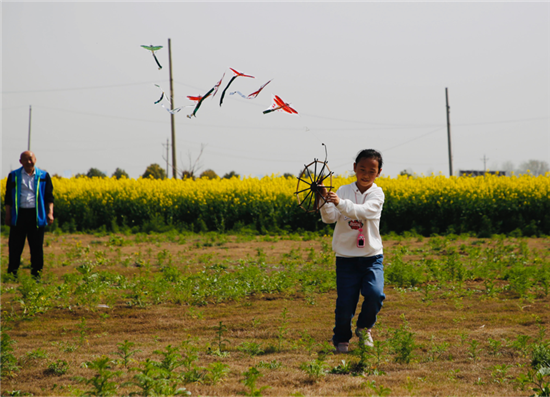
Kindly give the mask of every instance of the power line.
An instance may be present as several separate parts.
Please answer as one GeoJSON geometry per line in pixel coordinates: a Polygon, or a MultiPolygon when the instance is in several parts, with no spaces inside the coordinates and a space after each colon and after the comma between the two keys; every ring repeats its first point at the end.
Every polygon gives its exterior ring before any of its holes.
{"type": "Polygon", "coordinates": [[[134,118],[125,117],[121,116],[107,115],[87,112],[71,110],[56,108],[45,106],[36,106],[35,104],[35,108],[39,108],[43,109],[63,112],[68,113],[78,114],[97,117],[109,118],[125,120],[132,121],[136,121],[156,123],[168,123],[163,121],[134,118]]]}
{"type": "MultiPolygon", "coordinates": [[[[40,108],[50,110],[96,117],[101,117],[132,121],[138,121],[154,123],[167,123],[167,121],[153,120],[127,117],[101,114],[81,111],[56,108],[46,106],[34,105],[35,108],[40,108]]],[[[403,127],[399,127],[395,124],[387,124],[388,127],[392,125],[395,127],[380,128],[374,127],[370,128],[362,127],[353,127],[347,128],[343,127],[327,128],[313,128],[314,131],[332,131],[336,130],[340,131],[344,130],[348,131],[359,130],[401,130],[407,128],[425,128],[436,125],[438,124],[422,124],[416,125],[404,124],[403,127]]],[[[282,130],[294,131],[302,128],[295,127],[287,128],[272,127],[240,126],[217,125],[213,124],[195,123],[194,125],[198,127],[233,129],[241,129],[282,130]]],[[[548,119],[548,117],[539,117],[537,118],[500,121],[466,124],[454,124],[458,126],[489,124],[494,124],[513,123],[537,120],[541,120],[548,119]]],[[[2,111],[28,107],[25,105],[13,107],[3,108],[2,111]]],[[[364,122],[368,124],[373,124],[369,122],[364,122]]],[[[323,118],[321,115],[319,118],[323,118]]],[[[314,117],[318,116],[310,116],[314,117]]]]}
{"type": "MultiPolygon", "coordinates": [[[[11,91],[2,91],[2,94],[40,93],[41,92],[55,92],[72,91],[85,90],[102,89],[153,84],[160,82],[158,81],[154,81],[131,83],[95,86],[59,88],[51,89],[11,91]]],[[[355,120],[323,116],[305,113],[300,113],[303,115],[315,118],[322,119],[345,122],[376,125],[383,126],[406,127],[415,127],[419,128],[435,126],[439,124],[429,124],[425,123],[421,124],[411,123],[384,123],[359,120],[355,120]]],[[[492,121],[472,123],[455,123],[456,126],[470,126],[492,124],[497,124],[514,123],[539,120],[546,120],[550,118],[546,116],[547,117],[538,117],[522,119],[497,121],[492,121]]],[[[183,85],[190,88],[200,91],[205,89],[182,82],[174,80],[174,83],[183,85]]],[[[264,106],[257,103],[242,100],[241,102],[249,105],[258,106],[264,106]]],[[[11,108],[3,108],[3,110],[13,109],[19,107],[13,107],[11,108]]],[[[326,129],[318,129],[322,130],[326,129]]]]}
{"type": "Polygon", "coordinates": [[[550,117],[534,117],[536,118],[519,119],[515,120],[495,121],[486,122],[472,123],[456,123],[453,125],[458,126],[473,126],[478,125],[497,124],[514,123],[530,121],[541,120],[546,120],[550,119],[550,117]]]}
{"type": "Polygon", "coordinates": [[[33,90],[11,91],[2,91],[2,94],[13,94],[28,93],[51,92],[74,91],[80,90],[99,89],[112,88],[130,86],[134,86],[148,84],[153,84],[157,81],[153,82],[148,82],[132,83],[111,85],[99,86],[80,87],[66,88],[51,89],[33,90]]]}
{"type": "Polygon", "coordinates": [[[386,152],[396,148],[404,145],[411,142],[422,138],[428,135],[432,134],[441,130],[445,128],[446,127],[440,127],[427,133],[412,139],[401,143],[392,147],[383,150],[381,151],[386,152]]]}

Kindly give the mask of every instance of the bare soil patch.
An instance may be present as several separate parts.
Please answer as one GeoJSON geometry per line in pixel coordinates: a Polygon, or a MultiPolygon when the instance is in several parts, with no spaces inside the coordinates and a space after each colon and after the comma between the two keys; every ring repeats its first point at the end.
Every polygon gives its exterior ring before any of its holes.
{"type": "MultiPolygon", "coordinates": [[[[119,344],[127,340],[136,344],[133,367],[148,359],[160,360],[161,356],[153,352],[188,341],[198,353],[197,367],[206,368],[214,362],[226,363],[231,371],[216,385],[194,382],[183,385],[194,395],[229,396],[250,392],[243,383],[245,370],[257,365],[262,375],[257,381],[257,387],[270,386],[261,393],[267,396],[297,395],[316,396],[369,396],[375,394],[375,387],[384,386],[393,395],[512,396],[533,394],[515,389],[513,380],[528,369],[530,359],[528,353],[512,346],[520,334],[533,343],[544,331],[548,342],[550,318],[550,297],[539,295],[526,299],[504,291],[494,296],[486,295],[483,280],[467,280],[458,288],[435,289],[427,293],[422,287],[401,289],[390,285],[385,288],[387,297],[374,332],[374,339],[389,342],[394,331],[407,324],[417,345],[410,363],[397,363],[387,351],[378,369],[386,374],[358,376],[329,374],[314,379],[299,368],[301,364],[315,360],[332,335],[336,291],[307,296],[299,291],[291,294],[259,294],[236,301],[196,306],[163,303],[142,308],[126,306],[121,298],[113,307],[88,310],[78,307],[67,309],[53,309],[29,319],[5,320],[6,310],[22,310],[13,300],[18,283],[8,282],[2,285],[3,323],[7,333],[15,342],[13,355],[20,359],[21,368],[13,377],[2,379],[2,395],[15,391],[37,396],[77,395],[90,388],[75,380],[75,376],[91,378],[95,372],[82,365],[104,355],[115,359],[119,344]],[[67,360],[69,372],[58,376],[47,372],[47,366],[57,360],[67,360]],[[218,346],[220,323],[227,328],[223,333],[225,357],[211,353],[218,346]],[[263,349],[263,353],[254,356],[241,347],[254,342],[263,349]],[[40,349],[46,352],[47,358],[24,361],[25,356],[40,349]],[[501,342],[500,349],[494,350],[491,340],[501,342]],[[269,368],[268,363],[280,363],[277,368],[269,368]],[[497,368],[506,368],[503,375],[497,368]]],[[[274,236],[260,237],[225,236],[217,239],[201,235],[179,236],[171,241],[162,235],[138,239],[134,236],[47,235],[45,251],[47,280],[59,280],[65,274],[72,273],[83,258],[107,258],[109,264],[97,268],[129,275],[140,272],[144,261],[156,270],[159,255],[164,258],[169,254],[172,265],[188,272],[198,272],[207,264],[257,259],[260,255],[268,263],[278,264],[291,254],[306,261],[311,250],[322,251],[331,241],[330,236],[309,241],[292,240],[274,236]]],[[[411,262],[426,257],[445,258],[447,248],[454,247],[460,252],[460,246],[488,248],[496,244],[495,240],[464,238],[446,242],[446,246],[435,249],[434,237],[385,240],[385,261],[391,261],[403,247],[408,248],[404,258],[411,262]]],[[[547,263],[550,255],[550,240],[546,238],[523,239],[531,253],[547,263]]],[[[358,355],[327,355],[324,362],[328,370],[344,361],[358,361],[358,355]]],[[[136,373],[113,364],[113,369],[124,370],[119,382],[129,381],[136,373]]],[[[7,265],[7,240],[2,238],[2,273],[7,265]]],[[[357,353],[357,338],[351,341],[351,349],[357,353]]],[[[119,388],[121,395],[137,389],[119,388]]],[[[28,264],[28,247],[24,253],[24,262],[28,264]]],[[[506,243],[517,244],[515,239],[506,243]]]]}

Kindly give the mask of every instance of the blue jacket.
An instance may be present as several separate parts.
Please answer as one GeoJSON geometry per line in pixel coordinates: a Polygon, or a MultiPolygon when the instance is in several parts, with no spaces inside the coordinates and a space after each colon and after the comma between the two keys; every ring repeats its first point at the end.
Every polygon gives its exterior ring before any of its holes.
{"type": "MultiPolygon", "coordinates": [[[[36,192],[36,211],[37,227],[47,226],[47,203],[54,203],[53,190],[53,185],[49,174],[45,171],[35,167],[34,182],[37,187],[36,192]]],[[[5,201],[5,205],[11,206],[11,225],[16,225],[20,206],[20,198],[21,186],[23,167],[11,172],[8,176],[6,186],[5,201]]]]}

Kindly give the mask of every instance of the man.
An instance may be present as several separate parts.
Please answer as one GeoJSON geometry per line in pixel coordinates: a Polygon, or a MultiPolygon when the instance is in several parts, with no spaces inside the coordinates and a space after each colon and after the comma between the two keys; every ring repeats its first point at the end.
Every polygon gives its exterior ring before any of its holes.
{"type": "Polygon", "coordinates": [[[9,258],[8,273],[16,275],[20,265],[21,256],[25,243],[25,239],[28,239],[31,256],[31,275],[37,279],[40,277],[43,267],[43,246],[45,226],[53,224],[53,202],[54,202],[52,181],[48,173],[35,167],[36,161],[35,153],[26,151],[21,154],[19,161],[23,167],[9,173],[7,180],[5,199],[6,214],[5,219],[6,225],[10,225],[9,246],[9,258]]]}

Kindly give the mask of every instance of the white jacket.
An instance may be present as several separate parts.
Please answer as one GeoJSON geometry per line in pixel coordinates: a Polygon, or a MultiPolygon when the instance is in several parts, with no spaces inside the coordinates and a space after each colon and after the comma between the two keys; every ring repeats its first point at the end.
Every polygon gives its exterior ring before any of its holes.
{"type": "Polygon", "coordinates": [[[356,183],[340,186],[336,193],[340,199],[338,206],[327,202],[320,210],[323,223],[336,223],[333,236],[332,248],[338,257],[368,257],[383,254],[382,240],[379,231],[379,224],[385,196],[381,188],[374,184],[363,194],[357,188],[356,183]],[[356,246],[360,228],[364,229],[361,233],[365,236],[365,245],[362,249],[356,246]]]}

